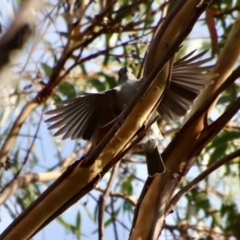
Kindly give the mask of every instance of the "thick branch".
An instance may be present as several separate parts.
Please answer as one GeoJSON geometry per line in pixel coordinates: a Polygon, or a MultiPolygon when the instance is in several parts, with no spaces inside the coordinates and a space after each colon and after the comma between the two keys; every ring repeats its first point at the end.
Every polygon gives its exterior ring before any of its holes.
{"type": "MultiPolygon", "coordinates": [[[[112,129],[89,156],[88,159],[92,160],[93,164],[94,165],[82,167],[81,163],[78,161],[68,168],[56,182],[51,185],[47,191],[46,191],[17,218],[2,235],[2,239],[6,239],[18,237],[27,238],[33,235],[55,217],[74,203],[92,189],[98,180],[102,177],[105,172],[109,170],[115,162],[113,164],[111,161],[114,156],[122,157],[120,153],[122,148],[124,148],[129,141],[135,134],[142,125],[151,112],[152,114],[152,108],[158,103],[159,99],[163,92],[169,77],[169,66],[166,66],[159,75],[159,71],[164,67],[166,61],[170,59],[191,29],[185,29],[189,31],[182,32],[170,46],[165,46],[157,65],[145,81],[143,88],[139,90],[139,94],[135,97],[133,102],[129,105],[121,115],[119,119],[112,129]],[[145,92],[148,87],[156,78],[156,81],[152,84],[150,89],[145,95],[143,99],[134,107],[134,105],[137,101],[145,92]],[[131,113],[127,119],[123,124],[122,123],[129,113],[130,111],[131,113]],[[45,210],[45,216],[41,214],[43,207],[45,210]],[[121,129],[117,132],[118,129],[122,124],[121,129]],[[114,134],[113,140],[110,140],[114,134]],[[65,194],[61,195],[63,191],[65,194]]],[[[165,39],[164,42],[169,40],[165,39]]],[[[114,160],[119,160],[119,158],[114,160]]]]}
{"type": "MultiPolygon", "coordinates": [[[[200,148],[193,153],[190,149],[196,149],[197,145],[203,147],[201,140],[206,136],[205,126],[207,130],[206,112],[211,105],[226,85],[224,84],[221,89],[219,89],[215,92],[207,95],[211,96],[207,105],[203,104],[201,108],[185,125],[173,141],[169,145],[162,155],[166,163],[167,173],[160,176],[157,176],[153,179],[148,179],[141,195],[142,201],[138,204],[138,208],[142,211],[137,214],[136,219],[138,221],[138,226],[144,225],[146,220],[145,215],[157,214],[156,219],[162,217],[162,221],[157,223],[155,222],[151,225],[157,228],[162,228],[163,219],[165,218],[165,214],[168,214],[165,209],[171,197],[182,178],[186,174],[193,163],[192,159],[200,150],[200,148]],[[159,188],[159,192],[155,190],[159,188]],[[149,210],[153,210],[150,214],[149,210]],[[151,208],[148,206],[151,205],[151,208]]],[[[208,140],[215,136],[221,129],[212,127],[211,137],[208,134],[208,140]]],[[[229,114],[235,114],[239,107],[239,100],[237,100],[232,109],[233,111],[229,114]]],[[[136,232],[136,224],[134,227],[133,238],[137,238],[144,233],[136,232]]],[[[239,76],[239,67],[233,74],[236,78],[239,76]]],[[[224,119],[222,118],[218,121],[224,120],[225,124],[229,116],[224,119]]],[[[155,234],[160,233],[159,229],[156,229],[155,234]]],[[[228,80],[231,81],[237,79],[233,78],[228,80]]],[[[236,42],[240,41],[236,38],[236,42]]],[[[233,47],[231,51],[235,51],[233,47]]],[[[220,54],[224,54],[224,52],[220,54]]]]}

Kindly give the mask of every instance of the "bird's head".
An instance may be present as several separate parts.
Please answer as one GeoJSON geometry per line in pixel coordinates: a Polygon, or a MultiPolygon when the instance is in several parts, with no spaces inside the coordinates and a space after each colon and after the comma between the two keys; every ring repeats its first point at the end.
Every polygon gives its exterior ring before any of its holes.
{"type": "Polygon", "coordinates": [[[124,84],[125,83],[130,80],[137,80],[135,76],[134,77],[133,72],[131,68],[125,66],[125,67],[120,69],[118,73],[119,77],[118,81],[118,85],[124,84]]]}

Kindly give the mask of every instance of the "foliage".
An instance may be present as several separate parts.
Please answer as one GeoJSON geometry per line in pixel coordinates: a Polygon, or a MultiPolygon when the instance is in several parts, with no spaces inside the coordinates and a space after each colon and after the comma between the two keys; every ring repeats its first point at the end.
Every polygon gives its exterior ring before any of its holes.
{"type": "MultiPolygon", "coordinates": [[[[139,73],[149,44],[156,30],[156,25],[164,19],[168,6],[166,2],[152,0],[148,1],[98,1],[47,1],[41,10],[37,13],[31,38],[20,53],[12,58],[7,70],[7,79],[0,79],[1,88],[0,119],[1,132],[0,145],[10,145],[4,154],[8,161],[1,170],[1,188],[2,194],[7,188],[13,191],[2,201],[2,222],[5,227],[54,181],[66,167],[87,152],[88,144],[82,140],[72,141],[53,137],[53,131],[46,130],[48,126],[44,121],[44,112],[54,107],[53,103],[65,99],[70,99],[83,92],[92,92],[103,91],[115,86],[119,68],[126,65],[132,67],[135,73],[139,73]],[[14,142],[10,142],[11,131],[24,111],[25,117],[14,142]],[[36,107],[29,109],[29,103],[37,103],[36,107]]],[[[119,164],[100,181],[96,188],[54,221],[61,224],[50,224],[45,233],[47,239],[53,238],[49,229],[55,228],[54,233],[59,239],[66,239],[61,233],[68,234],[75,239],[96,238],[105,232],[106,239],[124,239],[128,237],[137,200],[147,176],[144,158],[140,149],[134,148],[132,152],[126,155],[119,164]],[[111,189],[108,185],[110,178],[112,182],[111,189]],[[101,215],[101,206],[105,206],[101,215]],[[100,231],[102,224],[105,231],[100,231]],[[115,178],[111,179],[115,171],[115,178]]],[[[182,197],[174,209],[173,213],[167,216],[164,230],[161,235],[168,239],[239,239],[240,234],[239,223],[239,156],[208,175],[197,186],[182,197]]],[[[223,47],[232,25],[235,21],[239,10],[239,1],[218,1],[211,4],[206,14],[202,16],[178,53],[176,59],[195,48],[204,49],[210,48],[212,53],[218,55],[223,47]]],[[[203,150],[195,164],[178,187],[178,190],[189,184],[195,177],[221,158],[238,149],[240,145],[239,114],[236,114],[222,130],[203,150]]],[[[211,122],[226,111],[227,106],[239,96],[239,81],[236,81],[221,94],[210,120],[211,122]]],[[[158,147],[162,152],[183,124],[183,120],[179,123],[167,123],[162,121],[159,123],[164,139],[158,147]]],[[[7,20],[11,12],[4,13],[1,9],[1,26],[8,26],[7,20]]],[[[10,9],[18,8],[19,1],[5,1],[10,9]]],[[[35,238],[40,238],[41,232],[35,238]]]]}

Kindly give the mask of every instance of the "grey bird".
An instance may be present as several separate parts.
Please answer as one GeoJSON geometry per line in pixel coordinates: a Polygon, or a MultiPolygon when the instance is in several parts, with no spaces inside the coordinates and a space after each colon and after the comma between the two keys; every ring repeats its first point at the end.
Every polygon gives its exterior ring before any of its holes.
{"type": "MultiPolygon", "coordinates": [[[[63,139],[71,138],[72,139],[77,139],[81,138],[87,140],[92,140],[98,129],[109,123],[118,116],[129,103],[141,86],[143,81],[137,79],[133,74],[130,68],[124,67],[119,70],[118,86],[112,89],[99,93],[87,93],[73,99],[63,101],[56,103],[57,109],[46,112],[47,115],[56,115],[46,120],[46,122],[56,122],[48,128],[51,129],[60,128],[53,136],[63,135],[63,139]]],[[[216,74],[208,74],[204,72],[213,66],[201,66],[210,60],[209,59],[199,60],[207,51],[204,51],[193,57],[195,50],[173,64],[172,75],[168,88],[162,100],[156,110],[165,121],[177,121],[189,111],[194,101],[203,89],[211,83],[216,74]]],[[[162,173],[166,170],[157,146],[162,137],[156,122],[155,121],[145,133],[144,137],[140,142],[145,151],[147,167],[149,176],[153,176],[158,173],[162,173]]]]}

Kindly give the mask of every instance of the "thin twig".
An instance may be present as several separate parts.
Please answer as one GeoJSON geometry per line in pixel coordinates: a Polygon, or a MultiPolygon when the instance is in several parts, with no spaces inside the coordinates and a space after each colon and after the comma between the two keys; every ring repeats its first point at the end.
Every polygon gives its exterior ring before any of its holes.
{"type": "Polygon", "coordinates": [[[28,184],[36,182],[49,182],[57,179],[67,167],[68,166],[72,163],[73,163],[77,156],[83,152],[83,151],[82,147],[81,149],[73,153],[68,157],[62,161],[60,166],[61,167],[56,170],[45,172],[39,173],[35,173],[29,172],[22,176],[15,179],[9,184],[3,188],[0,192],[0,205],[1,205],[14,194],[15,194],[18,189],[21,188],[26,187],[28,184]]]}
{"type": "Polygon", "coordinates": [[[116,240],[120,239],[118,237],[117,225],[116,224],[116,219],[114,207],[114,201],[112,196],[111,199],[111,203],[110,203],[112,214],[113,226],[115,238],[116,240]]]}
{"type": "Polygon", "coordinates": [[[118,170],[119,168],[120,162],[118,162],[113,168],[111,173],[111,177],[110,178],[107,186],[103,194],[100,196],[99,201],[99,213],[98,217],[99,233],[99,238],[100,240],[104,240],[104,214],[106,207],[106,202],[110,194],[113,183],[117,175],[118,170]]]}
{"type": "MultiPolygon", "coordinates": [[[[84,34],[84,41],[77,43],[73,46],[73,43],[75,43],[76,32],[74,28],[70,30],[73,31],[68,34],[68,40],[62,51],[61,55],[52,69],[52,73],[47,84],[46,84],[45,88],[40,91],[35,98],[34,98],[24,106],[21,112],[18,116],[13,124],[9,133],[7,137],[0,150],[0,162],[3,166],[6,162],[8,154],[15,142],[21,128],[26,119],[36,108],[47,100],[52,94],[53,90],[60,82],[68,71],[67,69],[65,73],[61,75],[64,68],[66,61],[72,57],[73,57],[73,53],[76,49],[80,49],[85,48],[98,37],[103,34],[109,29],[116,27],[117,23],[120,23],[122,18],[132,10],[128,9],[120,18],[116,19],[110,24],[102,26],[98,32],[92,31],[92,28],[97,26],[90,26],[90,28],[85,28],[89,30],[89,31],[84,30],[86,34],[84,34]]],[[[136,9],[136,2],[131,7],[136,9]]],[[[79,65],[77,60],[74,66],[79,65]]],[[[102,15],[104,13],[101,13],[101,17],[107,17],[102,15]]]]}
{"type": "Polygon", "coordinates": [[[207,169],[200,174],[194,179],[184,187],[173,197],[168,205],[167,210],[166,208],[166,213],[171,211],[181,197],[190,191],[201,181],[209,175],[214,171],[225,164],[231,161],[235,158],[240,157],[240,148],[232,153],[222,158],[216,162],[215,162],[207,169]]]}
{"type": "MultiPolygon", "coordinates": [[[[122,198],[123,199],[129,202],[134,206],[136,205],[137,201],[137,199],[133,197],[127,195],[119,192],[116,192],[110,191],[109,196],[114,197],[122,198]]],[[[103,193],[104,193],[105,189],[101,188],[103,187],[96,186],[94,189],[99,191],[103,193]]]]}
{"type": "MultiPolygon", "coordinates": [[[[118,219],[116,218],[115,217],[116,223],[117,221],[119,225],[120,224],[125,230],[130,231],[129,227],[118,219]]],[[[87,194],[92,197],[96,202],[98,202],[98,198],[97,200],[96,198],[93,194],[89,193],[87,194]]],[[[107,214],[108,213],[112,218],[112,215],[109,211],[108,209],[105,210],[107,214]]]]}
{"type": "Polygon", "coordinates": [[[16,179],[17,179],[17,178],[21,172],[23,168],[27,162],[28,159],[31,151],[33,147],[35,141],[37,137],[37,135],[39,131],[42,120],[42,117],[43,113],[42,113],[40,118],[38,124],[37,128],[32,141],[30,145],[30,147],[29,147],[23,162],[20,168],[17,172],[12,180],[5,186],[3,190],[7,187],[16,179]]]}

